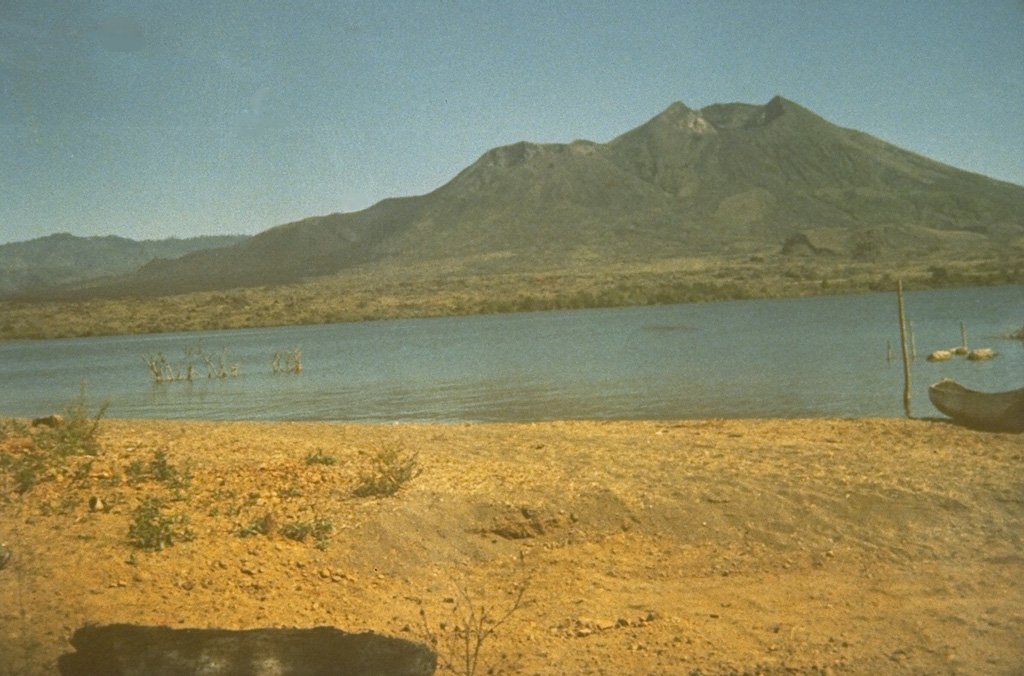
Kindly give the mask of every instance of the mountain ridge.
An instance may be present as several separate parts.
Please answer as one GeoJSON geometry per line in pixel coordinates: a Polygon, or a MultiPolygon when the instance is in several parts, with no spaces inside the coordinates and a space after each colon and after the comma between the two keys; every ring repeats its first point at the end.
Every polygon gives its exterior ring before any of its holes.
{"type": "Polygon", "coordinates": [[[198,250],[205,250],[238,244],[249,237],[242,235],[226,235],[185,238],[172,237],[161,240],[135,240],[115,235],[81,237],[63,231],[34,239],[0,245],[0,296],[26,292],[59,284],[69,284],[132,272],[149,261],[160,258],[173,259],[198,250]]]}
{"type": "Polygon", "coordinates": [[[451,261],[476,261],[479,269],[552,270],[568,260],[586,260],[597,269],[612,264],[687,256],[823,255],[895,265],[902,261],[948,256],[975,258],[1024,251],[1024,188],[944,165],[855,130],[840,127],[778,95],[765,104],[721,103],[694,110],[678,101],[644,123],[603,144],[580,139],[569,143],[519,142],[490,149],[446,183],[427,194],[387,199],[360,211],[316,216],[276,226],[232,247],[190,253],[174,261],[153,260],[133,273],[76,291],[80,295],[151,295],[291,283],[378,265],[444,265],[451,261]],[[798,245],[820,238],[831,231],[832,249],[798,245]]]}

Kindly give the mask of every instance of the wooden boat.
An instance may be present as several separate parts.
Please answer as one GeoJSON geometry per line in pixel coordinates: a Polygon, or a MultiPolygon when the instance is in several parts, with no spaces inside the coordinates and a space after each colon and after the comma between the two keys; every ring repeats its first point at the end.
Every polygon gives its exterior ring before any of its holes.
{"type": "Polygon", "coordinates": [[[1006,431],[1019,432],[1024,431],[1024,388],[1006,392],[990,393],[975,391],[965,387],[947,377],[929,387],[929,398],[937,409],[951,418],[954,422],[971,427],[993,431],[1006,431]]]}

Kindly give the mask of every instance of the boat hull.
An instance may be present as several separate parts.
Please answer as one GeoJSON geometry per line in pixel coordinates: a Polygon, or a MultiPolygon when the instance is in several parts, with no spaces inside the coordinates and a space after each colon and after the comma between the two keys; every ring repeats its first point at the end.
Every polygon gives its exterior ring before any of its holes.
{"type": "Polygon", "coordinates": [[[1019,432],[1024,431],[1024,388],[1007,392],[989,393],[972,390],[949,379],[943,379],[929,387],[929,396],[934,406],[957,423],[983,430],[1019,432]]]}

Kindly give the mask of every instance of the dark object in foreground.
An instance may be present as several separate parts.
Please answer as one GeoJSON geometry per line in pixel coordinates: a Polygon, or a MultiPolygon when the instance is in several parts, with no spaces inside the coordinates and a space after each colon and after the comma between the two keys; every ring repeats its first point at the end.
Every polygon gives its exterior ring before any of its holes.
{"type": "Polygon", "coordinates": [[[969,389],[947,378],[945,378],[929,387],[929,396],[934,406],[957,423],[982,430],[1018,432],[1024,431],[1024,388],[1007,392],[991,393],[980,392],[969,389]]]}
{"type": "Polygon", "coordinates": [[[87,625],[77,630],[70,641],[77,651],[59,657],[59,669],[62,676],[186,676],[202,674],[212,676],[263,676],[278,675],[313,676],[430,676],[436,669],[436,654],[423,644],[368,632],[357,634],[347,633],[334,628],[229,630],[221,629],[174,629],[163,627],[117,624],[100,626],[87,625]]]}

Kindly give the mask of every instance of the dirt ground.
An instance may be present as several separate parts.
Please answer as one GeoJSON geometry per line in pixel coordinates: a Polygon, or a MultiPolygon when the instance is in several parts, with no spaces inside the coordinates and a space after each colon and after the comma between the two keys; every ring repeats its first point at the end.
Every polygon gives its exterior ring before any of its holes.
{"type": "MultiPolygon", "coordinates": [[[[818,419],[439,425],[361,425],[314,423],[222,423],[103,420],[98,456],[69,458],[65,472],[51,472],[22,494],[10,473],[0,473],[0,537],[13,556],[0,573],[0,674],[53,674],[74,630],[89,622],[232,628],[332,626],[435,642],[444,662],[466,674],[457,649],[471,609],[505,621],[483,640],[477,674],[1024,674],[1024,435],[979,433],[935,421],[818,419]],[[418,453],[419,473],[393,495],[359,497],[354,493],[379,452],[418,453]],[[171,531],[193,534],[155,552],[129,545],[135,510],[149,496],[161,497],[171,531]],[[299,541],[296,523],[330,525],[299,541]]],[[[7,451],[19,443],[16,434],[7,434],[7,451]]]]}

